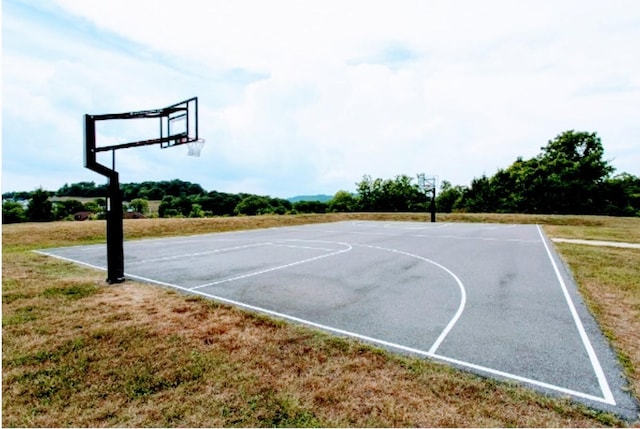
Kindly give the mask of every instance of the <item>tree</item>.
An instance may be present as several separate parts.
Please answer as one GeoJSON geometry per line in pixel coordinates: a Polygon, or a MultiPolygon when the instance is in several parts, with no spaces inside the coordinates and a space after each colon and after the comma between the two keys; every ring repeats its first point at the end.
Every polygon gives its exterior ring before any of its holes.
{"type": "Polygon", "coordinates": [[[31,193],[31,199],[28,204],[27,211],[27,218],[31,221],[35,221],[39,222],[46,221],[50,221],[53,219],[52,204],[49,200],[49,193],[41,188],[40,188],[31,193]]]}
{"type": "Polygon", "coordinates": [[[101,196],[106,195],[106,185],[102,185],[96,186],[94,182],[80,182],[69,185],[65,183],[56,193],[57,196],[64,196],[87,197],[97,197],[101,196]]]}
{"type": "Polygon", "coordinates": [[[343,190],[339,190],[334,196],[327,204],[328,211],[333,212],[350,212],[355,211],[357,202],[351,193],[343,190]]]}
{"type": "Polygon", "coordinates": [[[267,213],[284,214],[291,210],[292,210],[293,206],[291,202],[285,199],[279,198],[269,198],[269,205],[273,208],[262,213],[267,213]]]}
{"type": "Polygon", "coordinates": [[[188,217],[192,210],[192,203],[188,197],[178,197],[167,195],[162,200],[159,206],[158,211],[159,217],[170,217],[181,216],[188,217]]]}
{"type": "Polygon", "coordinates": [[[541,205],[546,211],[567,214],[586,214],[598,212],[598,189],[615,169],[603,158],[604,151],[601,141],[596,133],[578,132],[570,130],[559,135],[546,146],[542,148],[543,152],[538,158],[539,166],[542,172],[540,183],[545,188],[543,194],[547,201],[541,205]]]}
{"type": "Polygon", "coordinates": [[[268,212],[272,207],[269,202],[269,198],[255,195],[251,195],[246,197],[239,202],[234,210],[235,214],[242,215],[253,215],[262,214],[268,212]]]}
{"type": "Polygon", "coordinates": [[[147,199],[137,198],[130,201],[129,206],[130,208],[139,213],[143,214],[147,214],[149,210],[148,203],[147,199]]]}
{"type": "Polygon", "coordinates": [[[377,204],[378,196],[380,192],[381,180],[379,179],[373,180],[370,175],[364,175],[361,181],[356,184],[358,197],[357,200],[358,208],[363,211],[374,211],[377,204]]]}
{"type": "Polygon", "coordinates": [[[299,213],[325,213],[327,210],[327,203],[319,201],[314,201],[301,200],[292,204],[292,209],[299,213]]]}
{"type": "Polygon", "coordinates": [[[94,213],[99,213],[105,210],[106,208],[106,201],[103,199],[96,199],[93,201],[89,201],[85,203],[84,204],[84,210],[87,211],[94,213]]]}
{"type": "Polygon", "coordinates": [[[441,184],[441,188],[436,198],[436,207],[438,212],[446,213],[450,213],[456,208],[461,198],[465,188],[461,186],[453,186],[449,181],[443,180],[441,184]]]}
{"type": "Polygon", "coordinates": [[[191,212],[189,213],[189,217],[194,218],[200,218],[205,217],[205,213],[200,205],[201,204],[193,203],[192,206],[191,212]]]}
{"type": "Polygon", "coordinates": [[[83,203],[77,200],[73,199],[68,199],[70,200],[56,201],[54,204],[53,210],[54,214],[53,217],[57,220],[63,219],[78,212],[85,211],[85,207],[83,203]]]}
{"type": "Polygon", "coordinates": [[[601,199],[603,202],[601,206],[602,214],[618,216],[640,216],[640,177],[636,177],[628,173],[622,173],[607,180],[603,185],[601,189],[601,199]]]}
{"type": "Polygon", "coordinates": [[[215,216],[234,215],[234,209],[243,198],[239,195],[220,192],[212,191],[207,194],[200,196],[195,201],[199,203],[204,211],[210,213],[215,216]]]}
{"type": "Polygon", "coordinates": [[[20,203],[12,201],[5,201],[2,205],[2,223],[5,224],[24,222],[27,218],[23,205],[20,203]]]}
{"type": "Polygon", "coordinates": [[[378,178],[374,180],[368,175],[364,175],[362,181],[356,184],[358,193],[357,204],[359,209],[365,211],[420,211],[425,210],[426,198],[417,185],[412,183],[412,178],[406,175],[398,175],[393,179],[389,179],[385,180],[378,178]]]}

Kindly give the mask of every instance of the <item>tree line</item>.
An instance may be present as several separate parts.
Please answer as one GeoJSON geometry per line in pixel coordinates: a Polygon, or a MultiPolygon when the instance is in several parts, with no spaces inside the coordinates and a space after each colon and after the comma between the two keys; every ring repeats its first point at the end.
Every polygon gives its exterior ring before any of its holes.
{"type": "Polygon", "coordinates": [[[495,212],[550,214],[580,214],[626,216],[640,216],[640,178],[627,173],[613,175],[615,169],[604,157],[604,150],[601,140],[596,133],[578,132],[571,130],[563,133],[548,142],[539,155],[527,160],[519,157],[508,168],[498,170],[491,178],[484,175],[479,178],[474,178],[468,187],[454,186],[447,182],[443,182],[437,201],[438,211],[495,212]]]}
{"type": "MultiPolygon", "coordinates": [[[[541,153],[530,159],[517,158],[509,167],[499,170],[493,175],[474,178],[469,186],[453,185],[444,179],[435,200],[437,212],[495,212],[549,214],[584,214],[626,216],[640,216],[640,178],[627,173],[613,175],[614,169],[604,157],[604,150],[601,140],[596,133],[578,132],[571,130],[557,136],[541,149],[541,153]]],[[[285,199],[244,193],[207,192],[200,185],[176,179],[171,181],[128,183],[121,185],[126,210],[147,214],[149,200],[159,200],[158,217],[194,217],[338,212],[425,212],[429,210],[431,194],[420,187],[415,178],[402,174],[389,179],[375,178],[365,174],[357,184],[355,194],[341,189],[328,202],[312,201],[298,201],[293,203],[285,199]]],[[[78,212],[92,212],[96,218],[104,217],[106,185],[97,185],[93,182],[81,182],[70,185],[66,184],[54,192],[39,189],[32,192],[11,192],[3,194],[3,223],[68,219],[78,212]],[[84,203],[77,200],[51,201],[54,196],[94,198],[84,203]]]]}

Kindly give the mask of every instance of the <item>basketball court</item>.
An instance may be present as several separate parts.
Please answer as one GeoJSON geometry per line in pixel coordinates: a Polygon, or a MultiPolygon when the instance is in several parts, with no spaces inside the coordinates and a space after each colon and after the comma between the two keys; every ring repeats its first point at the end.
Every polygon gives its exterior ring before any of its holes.
{"type": "MultiPolygon", "coordinates": [[[[540,227],[533,225],[514,225],[353,221],[345,222],[124,242],[125,277],[165,286],[359,340],[402,353],[437,360],[480,375],[519,384],[550,394],[570,397],[585,404],[632,419],[637,417],[637,404],[631,396],[616,357],[583,302],[572,277],[540,227]]],[[[107,271],[107,252],[104,244],[42,250],[41,253],[107,271]]]]}

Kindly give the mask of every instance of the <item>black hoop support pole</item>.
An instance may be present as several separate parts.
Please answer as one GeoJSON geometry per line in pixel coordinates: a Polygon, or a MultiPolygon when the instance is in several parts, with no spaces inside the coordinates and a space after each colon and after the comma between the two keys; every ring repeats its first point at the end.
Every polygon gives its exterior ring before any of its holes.
{"type": "Polygon", "coordinates": [[[119,175],[115,168],[115,151],[113,154],[113,170],[97,162],[95,148],[96,144],[95,127],[95,118],[90,115],[85,115],[85,146],[84,159],[85,167],[102,175],[107,177],[108,181],[106,210],[107,260],[107,277],[106,281],[111,284],[117,283],[121,283],[125,281],[124,271],[123,228],[123,206],[122,193],[120,189],[119,179],[119,175]]]}
{"type": "Polygon", "coordinates": [[[436,203],[435,205],[436,190],[434,186],[431,190],[432,194],[430,204],[431,222],[434,223],[436,222],[436,203]]]}

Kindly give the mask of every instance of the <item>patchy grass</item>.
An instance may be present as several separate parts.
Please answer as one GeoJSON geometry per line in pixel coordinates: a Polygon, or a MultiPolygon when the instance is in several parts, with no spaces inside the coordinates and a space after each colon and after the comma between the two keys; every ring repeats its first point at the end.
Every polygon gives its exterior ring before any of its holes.
{"type": "Polygon", "coordinates": [[[583,296],[619,355],[620,360],[630,381],[635,396],[640,399],[640,250],[632,249],[588,246],[562,243],[558,243],[557,246],[563,257],[570,266],[583,296]]]}
{"type": "MultiPolygon", "coordinates": [[[[620,426],[626,424],[611,416],[508,384],[485,379],[434,362],[394,355],[376,348],[176,292],[134,282],[106,287],[102,273],[27,251],[38,248],[104,241],[103,221],[7,225],[3,229],[3,426],[305,426],[620,426]]],[[[596,258],[601,267],[636,263],[634,252],[610,253],[610,260],[591,255],[580,246],[560,245],[580,284],[594,282],[594,289],[617,295],[608,298],[586,292],[600,320],[625,355],[633,372],[640,361],[633,343],[639,330],[626,306],[633,307],[640,292],[628,285],[638,276],[636,271],[621,272],[617,281],[608,281],[611,273],[600,275],[597,270],[581,274],[576,268],[596,258]],[[628,313],[629,320],[609,321],[607,314],[628,313]],[[619,295],[629,299],[618,302],[619,295]]],[[[125,221],[126,238],[189,234],[348,219],[427,220],[429,215],[353,214],[211,219],[154,219],[125,221]]],[[[484,222],[500,220],[492,215],[472,219],[484,222]]],[[[576,219],[575,224],[595,223],[598,219],[576,219]]],[[[510,224],[518,216],[500,218],[510,224]]]]}
{"type": "Polygon", "coordinates": [[[640,243],[640,218],[628,218],[600,217],[600,224],[581,224],[579,223],[546,225],[545,228],[548,234],[553,237],[572,238],[621,242],[640,243]]]}

